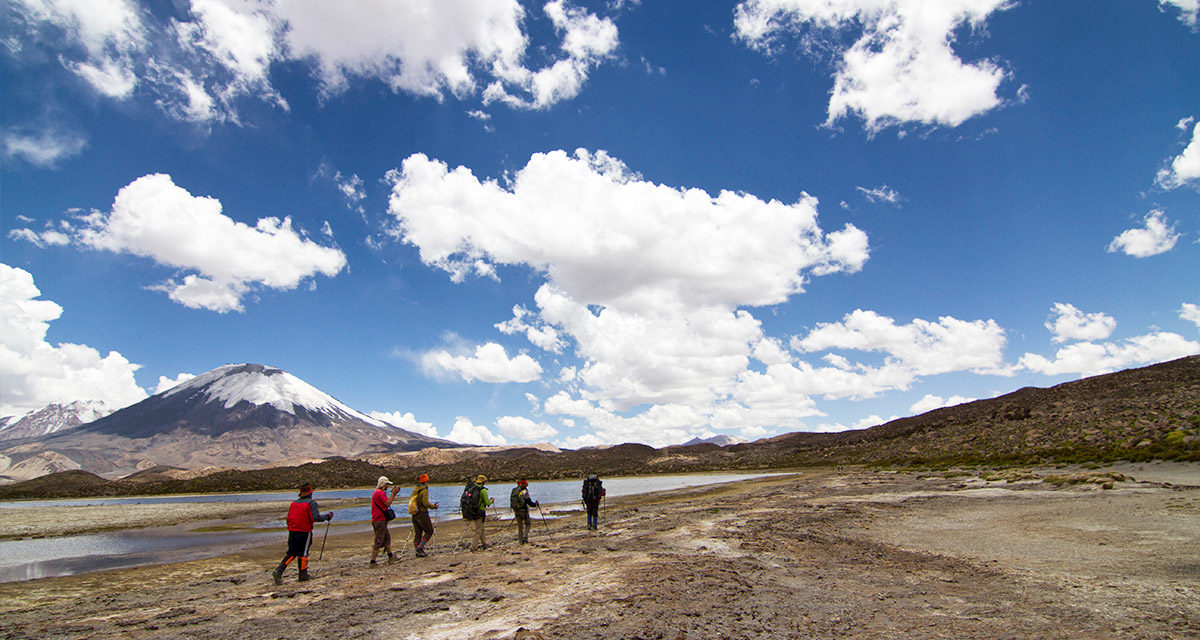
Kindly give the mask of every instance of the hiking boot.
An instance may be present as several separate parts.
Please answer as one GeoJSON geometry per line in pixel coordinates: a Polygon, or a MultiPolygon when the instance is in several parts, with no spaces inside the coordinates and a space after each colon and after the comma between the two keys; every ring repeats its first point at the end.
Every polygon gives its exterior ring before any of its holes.
{"type": "Polygon", "coordinates": [[[373,566],[371,567],[377,566],[377,562],[375,559],[371,559],[369,562],[369,566],[373,566]]]}
{"type": "Polygon", "coordinates": [[[310,576],[307,570],[300,570],[298,581],[301,582],[310,581],[310,576]]]}
{"type": "Polygon", "coordinates": [[[388,553],[388,557],[387,564],[393,564],[395,561],[395,554],[393,553],[388,553]]]}
{"type": "Polygon", "coordinates": [[[415,551],[415,556],[418,557],[426,557],[426,553],[423,549],[417,548],[415,551]]]}
{"type": "Polygon", "coordinates": [[[284,572],[286,568],[285,564],[281,562],[272,572],[273,581],[275,585],[282,585],[282,577],[284,572]]]}

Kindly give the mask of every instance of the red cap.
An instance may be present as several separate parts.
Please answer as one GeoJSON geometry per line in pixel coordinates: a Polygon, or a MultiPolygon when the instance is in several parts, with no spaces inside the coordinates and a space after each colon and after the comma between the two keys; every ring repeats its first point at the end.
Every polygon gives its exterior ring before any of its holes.
{"type": "Polygon", "coordinates": [[[528,484],[526,480],[522,479],[517,482],[518,486],[523,488],[528,486],[528,484]]]}
{"type": "Polygon", "coordinates": [[[429,476],[426,474],[421,474],[417,479],[418,484],[428,483],[427,482],[429,481],[429,476]]]}

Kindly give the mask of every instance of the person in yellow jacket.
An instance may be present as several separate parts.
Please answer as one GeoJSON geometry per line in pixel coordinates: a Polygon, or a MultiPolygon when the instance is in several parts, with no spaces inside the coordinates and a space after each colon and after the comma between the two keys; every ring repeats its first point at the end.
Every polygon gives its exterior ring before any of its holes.
{"type": "Polygon", "coordinates": [[[408,512],[412,516],[413,542],[416,557],[426,557],[425,546],[433,535],[434,529],[428,511],[439,507],[439,503],[429,503],[428,488],[429,475],[423,474],[417,478],[417,485],[412,492],[408,506],[408,512]]]}

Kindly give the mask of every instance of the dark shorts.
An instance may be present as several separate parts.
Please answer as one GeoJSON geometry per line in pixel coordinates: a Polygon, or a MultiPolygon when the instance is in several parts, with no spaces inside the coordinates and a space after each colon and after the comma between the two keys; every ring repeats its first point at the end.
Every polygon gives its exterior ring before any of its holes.
{"type": "Polygon", "coordinates": [[[294,557],[307,557],[311,538],[311,532],[307,532],[289,531],[287,555],[294,557]]]}
{"type": "Polygon", "coordinates": [[[374,532],[373,550],[388,547],[390,547],[391,539],[386,520],[371,521],[374,532]]]}

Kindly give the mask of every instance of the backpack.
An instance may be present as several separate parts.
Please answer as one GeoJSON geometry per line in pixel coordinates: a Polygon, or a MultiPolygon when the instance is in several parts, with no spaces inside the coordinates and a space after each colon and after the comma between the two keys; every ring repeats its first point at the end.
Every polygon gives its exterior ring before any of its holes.
{"type": "Polygon", "coordinates": [[[464,519],[471,520],[479,519],[482,515],[480,507],[480,487],[473,481],[468,481],[460,498],[460,509],[464,519]]]}
{"type": "Polygon", "coordinates": [[[515,511],[526,510],[528,505],[525,502],[525,500],[522,494],[523,490],[520,486],[513,488],[510,495],[510,508],[515,511]]]}
{"type": "Polygon", "coordinates": [[[585,501],[599,501],[603,495],[602,482],[597,478],[588,478],[583,482],[582,496],[585,501]]]}

